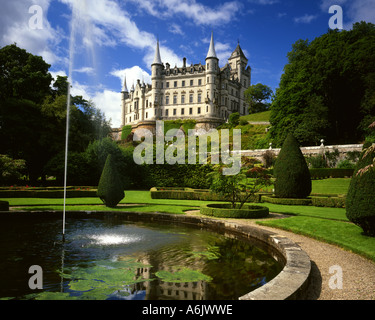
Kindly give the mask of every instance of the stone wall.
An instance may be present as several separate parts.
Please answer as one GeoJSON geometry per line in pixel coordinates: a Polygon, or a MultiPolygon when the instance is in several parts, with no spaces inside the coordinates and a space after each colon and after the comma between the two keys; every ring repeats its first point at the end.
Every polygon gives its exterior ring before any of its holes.
{"type": "MultiPolygon", "coordinates": [[[[362,144],[338,145],[325,146],[323,143],[319,146],[309,147],[301,147],[302,153],[306,156],[316,156],[320,154],[324,154],[327,152],[331,153],[338,149],[339,155],[339,160],[344,159],[348,152],[356,151],[357,152],[361,152],[363,148],[362,144]]],[[[277,156],[280,152],[280,148],[273,149],[271,144],[269,149],[245,150],[241,150],[241,155],[252,157],[262,161],[262,156],[263,158],[264,153],[270,150],[277,156]]]]}

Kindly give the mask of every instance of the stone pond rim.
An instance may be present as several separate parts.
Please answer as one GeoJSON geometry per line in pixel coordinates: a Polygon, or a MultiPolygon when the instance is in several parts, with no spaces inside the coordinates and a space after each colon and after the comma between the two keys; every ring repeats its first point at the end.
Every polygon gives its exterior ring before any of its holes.
{"type": "MultiPolygon", "coordinates": [[[[285,263],[284,267],[280,273],[274,278],[263,286],[240,297],[239,300],[300,300],[305,298],[309,283],[311,270],[311,262],[307,253],[301,249],[301,247],[288,238],[266,230],[252,226],[241,224],[241,222],[231,222],[216,218],[181,215],[176,215],[164,213],[129,212],[123,211],[119,212],[103,211],[88,212],[84,211],[69,211],[69,216],[79,218],[90,218],[110,216],[121,217],[129,221],[152,221],[187,224],[199,226],[219,231],[224,231],[242,236],[244,238],[254,239],[262,242],[269,246],[284,258],[285,263]]],[[[35,215],[44,217],[47,215],[54,215],[59,218],[63,211],[45,211],[41,212],[11,211],[0,211],[0,217],[30,216],[35,215]]]]}

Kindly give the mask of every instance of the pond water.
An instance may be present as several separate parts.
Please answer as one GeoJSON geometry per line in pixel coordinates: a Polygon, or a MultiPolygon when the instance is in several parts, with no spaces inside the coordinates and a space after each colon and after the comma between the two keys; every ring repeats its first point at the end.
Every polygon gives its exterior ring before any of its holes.
{"type": "Polygon", "coordinates": [[[251,242],[238,239],[232,235],[225,235],[188,226],[139,222],[127,222],[119,218],[87,219],[66,219],[66,243],[61,243],[61,220],[48,218],[19,218],[17,219],[0,219],[0,299],[51,299],[148,300],[168,299],[187,300],[226,300],[235,299],[265,284],[277,275],[283,269],[283,264],[276,261],[268,251],[251,242]],[[30,290],[28,281],[34,274],[29,272],[29,268],[35,264],[42,268],[42,289],[30,290]]]}

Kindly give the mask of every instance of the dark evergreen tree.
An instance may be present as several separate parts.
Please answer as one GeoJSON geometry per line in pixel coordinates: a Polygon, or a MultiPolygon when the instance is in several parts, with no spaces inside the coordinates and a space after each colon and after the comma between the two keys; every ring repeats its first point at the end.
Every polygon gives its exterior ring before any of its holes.
{"type": "Polygon", "coordinates": [[[300,149],[299,143],[293,135],[294,134],[289,134],[285,140],[276,161],[274,168],[274,176],[276,180],[274,184],[275,190],[275,196],[279,198],[305,198],[310,195],[312,187],[310,173],[305,159],[300,149]]]}
{"type": "Polygon", "coordinates": [[[99,182],[97,194],[99,198],[103,201],[104,204],[108,207],[114,208],[125,196],[123,185],[123,183],[120,178],[119,174],[116,168],[116,163],[113,159],[112,155],[110,153],[106,160],[101,177],[99,182]]]}
{"type": "Polygon", "coordinates": [[[363,229],[365,235],[371,236],[375,236],[375,172],[374,168],[370,168],[367,170],[363,170],[372,165],[374,160],[375,154],[374,152],[364,152],[357,164],[355,171],[351,180],[346,200],[346,215],[349,220],[363,229]]]}

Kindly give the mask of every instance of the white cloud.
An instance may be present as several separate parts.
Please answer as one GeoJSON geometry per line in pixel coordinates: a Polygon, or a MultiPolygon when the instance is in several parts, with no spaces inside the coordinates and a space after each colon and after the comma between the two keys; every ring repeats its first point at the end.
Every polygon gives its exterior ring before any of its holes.
{"type": "Polygon", "coordinates": [[[134,2],[144,10],[153,16],[163,19],[174,17],[178,14],[193,21],[196,24],[201,25],[216,26],[229,23],[233,20],[243,7],[243,4],[239,1],[226,2],[214,8],[205,5],[194,0],[145,0],[141,1],[135,0],[128,0],[134,2]]]}
{"type": "Polygon", "coordinates": [[[50,0],[41,0],[36,4],[41,7],[42,19],[41,29],[34,29],[32,24],[29,23],[37,12],[29,13],[29,8],[35,4],[35,1],[31,0],[25,0],[23,1],[2,1],[1,6],[2,12],[0,22],[0,46],[3,46],[15,43],[20,47],[35,55],[42,56],[45,61],[50,64],[56,63],[57,61],[61,60],[55,52],[54,47],[59,44],[63,36],[61,34],[59,30],[54,30],[49,23],[47,19],[48,8],[50,4],[50,0]]]}
{"type": "Polygon", "coordinates": [[[79,73],[84,73],[90,75],[96,74],[95,73],[95,69],[92,67],[82,67],[78,69],[74,69],[73,71],[79,73]]]}
{"type": "Polygon", "coordinates": [[[95,93],[91,100],[93,101],[96,107],[97,107],[104,113],[106,120],[111,120],[111,128],[117,128],[121,127],[121,92],[116,92],[109,90],[105,90],[103,91],[95,93]]]}
{"type": "Polygon", "coordinates": [[[129,92],[133,84],[135,85],[138,79],[145,82],[147,85],[147,83],[151,83],[151,75],[141,68],[142,67],[136,66],[132,66],[134,67],[117,70],[113,70],[110,74],[120,79],[119,86],[119,91],[120,93],[120,88],[122,88],[125,77],[126,75],[127,90],[128,88],[129,92]]]}
{"type": "Polygon", "coordinates": [[[317,18],[317,15],[311,15],[305,14],[305,15],[300,17],[294,18],[294,21],[297,23],[304,23],[308,24],[310,23],[317,18]]]}
{"type": "Polygon", "coordinates": [[[169,26],[168,31],[174,34],[180,35],[184,35],[184,32],[182,30],[180,26],[174,23],[169,26]]]}
{"type": "Polygon", "coordinates": [[[330,6],[334,5],[338,5],[342,6],[343,10],[344,20],[344,29],[351,29],[353,24],[353,23],[363,21],[375,23],[375,1],[371,0],[357,0],[353,1],[343,0],[322,0],[320,6],[322,11],[327,13],[330,6]]]}

